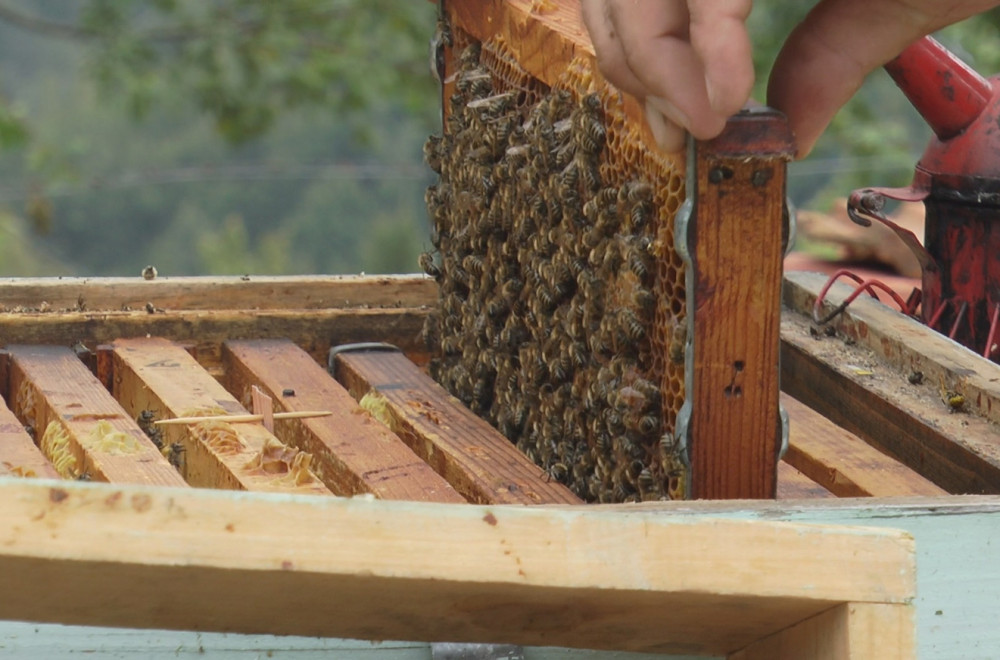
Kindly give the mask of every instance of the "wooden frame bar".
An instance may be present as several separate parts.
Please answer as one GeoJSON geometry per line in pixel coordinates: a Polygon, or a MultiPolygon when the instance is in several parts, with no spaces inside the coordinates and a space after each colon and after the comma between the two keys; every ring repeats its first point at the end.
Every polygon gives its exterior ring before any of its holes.
{"type": "Polygon", "coordinates": [[[123,311],[127,308],[143,312],[147,303],[164,310],[248,310],[361,308],[374,307],[410,307],[419,305],[416,300],[433,299],[436,295],[436,283],[428,277],[410,275],[352,276],[254,276],[237,277],[161,277],[148,281],[136,277],[52,278],[0,278],[2,312],[28,312],[46,309],[65,311],[123,311]]]}
{"type": "Polygon", "coordinates": [[[334,413],[328,417],[308,419],[276,426],[275,432],[283,442],[314,455],[313,470],[334,493],[342,495],[371,493],[382,499],[465,503],[464,499],[384,425],[358,406],[350,394],[307,354],[289,340],[226,341],[223,350],[227,389],[241,401],[247,401],[251,385],[258,386],[273,399],[276,412],[327,409],[334,413]]]}
{"type": "MultiPolygon", "coordinates": [[[[1000,366],[981,358],[924,325],[874,301],[860,297],[832,325],[835,337],[814,329],[805,314],[827,277],[818,274],[792,273],[786,281],[785,302],[800,314],[786,314],[782,322],[782,386],[788,393],[951,493],[1000,493],[1000,450],[996,442],[1000,429],[995,420],[1000,414],[1000,366]],[[962,406],[948,405],[960,395],[962,406]]],[[[829,304],[836,304],[848,292],[848,287],[833,287],[829,304]]]]}
{"type": "Polygon", "coordinates": [[[773,498],[776,494],[778,453],[781,444],[778,369],[782,259],[784,254],[786,163],[795,150],[785,118],[772,110],[743,112],[731,119],[724,133],[712,141],[694,144],[688,193],[691,208],[688,217],[679,219],[678,238],[687,255],[688,341],[686,420],[678,423],[689,451],[691,466],[690,496],[698,499],[773,498]]]}
{"type": "Polygon", "coordinates": [[[358,401],[372,392],[387,424],[419,455],[471,502],[509,504],[582,504],[581,500],[562,484],[550,478],[524,455],[505,437],[462,405],[443,388],[423,373],[399,352],[346,352],[336,357],[336,377],[358,401]]]}
{"type": "Polygon", "coordinates": [[[9,391],[14,392],[15,412],[32,426],[41,448],[50,452],[47,458],[65,478],[81,478],[102,481],[181,487],[188,485],[136,423],[69,348],[54,346],[15,346],[6,347],[11,360],[9,391]],[[62,441],[62,448],[55,448],[62,441]]]}
{"type": "MultiPolygon", "coordinates": [[[[181,471],[188,483],[198,487],[321,494],[332,494],[307,467],[295,461],[298,451],[285,446],[259,423],[245,422],[210,426],[198,424],[161,427],[165,446],[180,445],[182,456],[181,471]]],[[[161,338],[118,339],[114,343],[114,396],[129,413],[137,417],[146,409],[161,417],[189,417],[192,410],[217,409],[223,414],[246,414],[247,410],[193,359],[185,349],[161,338]]]]}
{"type": "MultiPolygon", "coordinates": [[[[7,579],[6,597],[0,601],[0,618],[88,624],[396,639],[506,642],[642,651],[729,654],[838,605],[850,603],[899,605],[897,647],[887,644],[879,649],[879,658],[907,658],[912,651],[913,543],[908,535],[896,531],[674,517],[572,507],[560,509],[385,502],[215,491],[0,479],[0,571],[7,579]],[[33,589],[42,579],[59,589],[33,589]]],[[[814,653],[797,657],[859,657],[852,634],[846,656],[814,653]]],[[[827,627],[814,634],[822,641],[827,627]]]]}

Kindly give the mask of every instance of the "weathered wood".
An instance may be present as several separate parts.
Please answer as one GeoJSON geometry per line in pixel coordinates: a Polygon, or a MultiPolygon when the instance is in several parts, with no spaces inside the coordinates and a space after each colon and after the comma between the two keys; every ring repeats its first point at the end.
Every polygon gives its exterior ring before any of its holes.
{"type": "Polygon", "coordinates": [[[50,312],[0,313],[0,335],[6,343],[39,344],[71,346],[78,342],[94,345],[132,337],[158,336],[181,342],[193,342],[199,361],[207,367],[219,366],[221,362],[221,343],[228,339],[289,338],[318,360],[323,360],[331,344],[372,341],[392,343],[408,353],[419,354],[427,352],[418,337],[428,310],[416,308],[387,309],[263,310],[169,311],[150,314],[145,311],[121,312],[50,312]]]}
{"type": "Polygon", "coordinates": [[[789,313],[782,322],[781,376],[783,389],[797,399],[951,493],[1000,493],[1000,447],[996,442],[1000,429],[980,417],[953,411],[943,402],[935,387],[927,384],[920,386],[909,383],[906,376],[889,367],[869,350],[834,337],[815,337],[810,334],[809,321],[789,313]]]}
{"type": "Polygon", "coordinates": [[[373,391],[370,399],[377,415],[384,415],[388,426],[420,457],[470,501],[480,503],[533,504],[582,502],[564,486],[552,479],[517,450],[513,444],[486,422],[476,416],[402,355],[394,352],[348,352],[336,357],[337,378],[358,401],[373,391]]]}
{"type": "Polygon", "coordinates": [[[147,303],[165,310],[233,310],[362,308],[371,307],[411,307],[423,305],[437,296],[435,281],[420,275],[341,276],[255,276],[239,277],[160,277],[149,282],[139,278],[104,277],[100,278],[0,278],[0,285],[4,292],[1,311],[36,310],[44,306],[54,310],[91,311],[120,311],[125,308],[143,311],[147,303]]]}
{"type": "Polygon", "coordinates": [[[904,605],[889,605],[865,603],[840,605],[754,643],[747,648],[728,656],[730,660],[800,660],[808,658],[815,660],[910,660],[915,657],[913,609],[904,605]]]}
{"type": "Polygon", "coordinates": [[[796,500],[818,498],[830,498],[834,496],[831,492],[813,480],[785,461],[780,461],[777,467],[777,477],[776,500],[796,500]]]}
{"type": "MultiPolygon", "coordinates": [[[[921,374],[925,392],[940,394],[941,389],[953,391],[964,398],[962,419],[978,416],[1000,425],[1000,365],[985,359],[919,322],[862,295],[830,324],[838,334],[872,350],[900,373],[902,380],[917,372],[921,374]]],[[[818,293],[828,277],[817,273],[795,272],[787,276],[784,289],[784,304],[801,314],[809,314],[818,293]]],[[[839,283],[831,289],[824,311],[829,313],[852,289],[839,283]]]]}
{"type": "Polygon", "coordinates": [[[1000,592],[1000,568],[997,564],[995,549],[1000,543],[1000,496],[948,496],[944,497],[875,498],[851,498],[794,502],[720,502],[716,501],[649,503],[615,507],[630,513],[647,510],[651,515],[674,517],[716,515],[728,518],[887,527],[902,529],[913,535],[917,550],[917,596],[916,600],[918,647],[915,656],[925,660],[944,660],[991,657],[993,649],[1000,648],[1000,629],[996,625],[998,613],[994,595],[1000,592]]]}
{"type": "Polygon", "coordinates": [[[4,400],[0,397],[0,476],[13,476],[51,478],[59,478],[59,474],[39,450],[18,419],[7,406],[4,400]]]}
{"type": "Polygon", "coordinates": [[[913,541],[903,532],[857,528],[625,515],[582,507],[555,509],[418,503],[68,483],[0,479],[0,571],[8,585],[0,602],[0,618],[89,624],[337,636],[357,638],[498,642],[662,652],[729,653],[842,602],[909,603],[914,591],[913,541]],[[58,589],[36,589],[39,583],[60,585],[58,589]]]}
{"type": "Polygon", "coordinates": [[[12,345],[7,347],[11,358],[10,383],[16,414],[34,427],[40,447],[64,478],[86,478],[103,481],[183,487],[187,485],[142,430],[69,348],[12,345]]]}
{"type": "Polygon", "coordinates": [[[870,496],[881,497],[915,495],[935,496],[949,494],[944,489],[867,444],[856,436],[839,427],[787,394],[782,394],[781,401],[790,418],[790,431],[789,446],[783,460],[805,475],[839,497],[859,497],[870,496]]]}
{"type": "Polygon", "coordinates": [[[777,452],[780,444],[778,363],[786,162],[795,151],[785,118],[770,110],[737,114],[717,139],[695,145],[689,198],[695,201],[681,239],[690,258],[686,275],[688,295],[688,334],[693,347],[687,365],[689,415],[686,432],[691,461],[691,497],[713,499],[740,498],[770,498],[775,496],[777,452]]]}
{"type": "MultiPolygon", "coordinates": [[[[179,444],[182,449],[179,459],[181,472],[191,485],[202,487],[321,494],[329,494],[329,490],[301,462],[294,449],[283,446],[277,438],[258,423],[215,423],[161,427],[165,446],[179,444]]],[[[159,338],[118,340],[114,342],[114,397],[135,417],[145,410],[151,410],[159,417],[178,417],[191,415],[192,411],[219,410],[239,414],[248,412],[181,347],[159,338]]]]}
{"type": "Polygon", "coordinates": [[[288,340],[227,341],[223,350],[227,389],[244,403],[252,385],[258,386],[273,399],[275,411],[295,411],[326,407],[334,412],[332,416],[276,425],[276,433],[283,442],[314,454],[313,470],[334,493],[344,495],[371,493],[380,498],[418,501],[465,502],[461,496],[386,427],[358,406],[350,394],[307,354],[288,340]]]}

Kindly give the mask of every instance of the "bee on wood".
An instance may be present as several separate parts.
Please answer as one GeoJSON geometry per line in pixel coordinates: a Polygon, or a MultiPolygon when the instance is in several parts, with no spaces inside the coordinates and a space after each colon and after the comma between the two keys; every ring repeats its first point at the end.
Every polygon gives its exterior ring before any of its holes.
{"type": "Polygon", "coordinates": [[[152,442],[159,450],[163,450],[162,430],[153,423],[156,421],[156,415],[154,411],[147,409],[143,409],[139,414],[136,419],[137,424],[152,442]]]}
{"type": "Polygon", "coordinates": [[[964,410],[966,403],[966,399],[961,393],[946,387],[942,377],[940,380],[940,392],[942,400],[948,408],[950,412],[960,412],[964,410]]]}
{"type": "Polygon", "coordinates": [[[178,470],[183,471],[185,448],[182,443],[176,442],[162,449],[163,454],[167,458],[168,462],[178,470]]]}

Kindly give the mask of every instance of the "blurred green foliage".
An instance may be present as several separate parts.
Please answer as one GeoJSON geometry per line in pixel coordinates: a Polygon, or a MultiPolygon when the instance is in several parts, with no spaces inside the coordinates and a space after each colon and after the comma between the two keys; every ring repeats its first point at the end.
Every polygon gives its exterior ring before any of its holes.
{"type": "MultiPolygon", "coordinates": [[[[384,0],[88,0],[73,4],[0,0],[0,211],[0,230],[15,220],[29,231],[27,249],[53,256],[62,273],[136,275],[147,262],[164,274],[392,272],[413,272],[427,232],[423,193],[433,176],[422,164],[422,142],[439,127],[439,91],[428,67],[428,44],[437,17],[433,3],[384,0]]],[[[3,259],[0,274],[20,274],[22,266],[3,259]]]]}
{"type": "MultiPolygon", "coordinates": [[[[417,0],[83,0],[69,4],[0,0],[0,275],[57,274],[136,275],[149,262],[165,274],[415,272],[417,254],[429,244],[423,191],[433,178],[422,162],[421,146],[427,134],[440,130],[438,87],[429,72],[427,48],[436,18],[435,4],[417,0]]],[[[930,132],[884,73],[878,72],[839,114],[808,160],[790,166],[790,193],[797,205],[819,206],[862,185],[905,185],[930,132]]],[[[750,21],[759,81],[755,97],[762,100],[768,70],[784,38],[812,4],[757,0],[750,21]]],[[[1000,11],[992,11],[941,32],[940,39],[981,72],[1000,72],[1000,11]]]]}

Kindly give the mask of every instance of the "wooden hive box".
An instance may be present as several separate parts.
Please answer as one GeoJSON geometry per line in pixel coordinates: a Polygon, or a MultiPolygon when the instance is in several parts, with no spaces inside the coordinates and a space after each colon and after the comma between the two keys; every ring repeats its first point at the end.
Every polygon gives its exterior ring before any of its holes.
{"type": "MultiPolygon", "coordinates": [[[[442,305],[439,285],[426,277],[209,278],[10,280],[0,283],[0,391],[4,399],[0,467],[5,535],[0,556],[10,581],[0,617],[91,624],[352,637],[501,642],[735,657],[832,657],[912,657],[913,549],[905,533],[682,517],[719,514],[717,508],[676,502],[586,507],[562,482],[558,460],[536,465],[423,371],[435,356],[418,336],[442,305]],[[257,421],[150,427],[154,419],[210,413],[246,414],[251,384],[269,394],[277,412],[329,410],[330,416],[275,422],[273,434],[257,421]],[[330,347],[361,343],[390,343],[402,352],[366,347],[329,356],[330,347]],[[31,589],[42,577],[60,584],[58,594],[31,589]],[[73,480],[20,480],[14,475],[73,480]]],[[[864,301],[816,336],[806,315],[821,284],[813,276],[793,275],[785,281],[783,316],[778,324],[780,266],[775,266],[757,329],[772,348],[746,356],[746,338],[733,350],[732,335],[745,333],[721,303],[738,304],[746,292],[717,286],[716,314],[688,320],[691,298],[669,302],[675,322],[689,322],[691,345],[681,361],[671,360],[666,310],[659,310],[659,352],[646,348],[676,416],[692,384],[712,389],[689,415],[706,442],[693,440],[682,490],[703,479],[725,497],[755,489],[780,498],[819,498],[836,511],[836,497],[996,493],[995,409],[997,367],[965,354],[920,325],[864,301]],[[782,360],[782,402],[791,420],[787,453],[777,462],[778,350],[782,360]]],[[[530,69],[587,57],[559,4],[491,1],[470,14],[471,3],[449,3],[454,19],[480,40],[507,29],[510,44],[546,44],[537,54],[523,48],[516,59],[530,69]]],[[[751,181],[756,170],[736,140],[696,153],[696,186],[687,189],[703,218],[739,219],[747,204],[711,205],[728,157],[740,161],[751,181]]],[[[776,173],[765,215],[772,228],[767,251],[780,265],[782,226],[780,148],[759,159],[776,173]]],[[[664,268],[677,294],[683,263],[664,268]]],[[[634,126],[625,100],[621,127],[634,126]]],[[[758,263],[726,263],[726,273],[758,263]]],[[[712,238],[699,235],[690,245],[710,245],[712,238]]],[[[697,257],[707,277],[713,262],[697,257]]]]}
{"type": "Polygon", "coordinates": [[[181,279],[5,281],[2,426],[0,560],[5,586],[0,618],[83,624],[393,639],[477,641],[655,652],[695,652],[733,657],[800,657],[815,644],[855,657],[911,657],[913,638],[913,546],[909,535],[895,531],[687,518],[587,507],[512,448],[509,442],[443,392],[416,366],[421,354],[364,350],[336,354],[336,380],[321,366],[330,345],[373,339],[407,346],[436,292],[421,278],[181,279]],[[259,422],[164,424],[150,438],[148,410],[158,418],[216,412],[245,415],[246,388],[255,383],[273,398],[276,411],[329,410],[332,416],[274,422],[274,436],[259,422]],[[254,310],[230,310],[248,298],[256,301],[254,310]]]}

